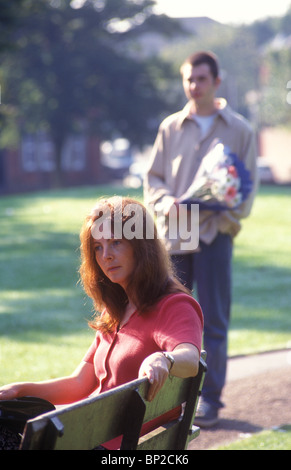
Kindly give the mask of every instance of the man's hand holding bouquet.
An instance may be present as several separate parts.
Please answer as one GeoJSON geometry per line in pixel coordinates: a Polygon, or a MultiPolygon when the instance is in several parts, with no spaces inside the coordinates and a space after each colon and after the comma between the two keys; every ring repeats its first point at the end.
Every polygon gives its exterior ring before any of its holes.
{"type": "Polygon", "coordinates": [[[238,158],[236,154],[232,153],[220,142],[214,144],[210,150],[203,159],[193,182],[188,190],[179,200],[180,203],[193,204],[199,204],[199,209],[220,211],[223,210],[232,210],[238,207],[247,197],[252,189],[252,183],[249,172],[242,161],[238,158]]]}

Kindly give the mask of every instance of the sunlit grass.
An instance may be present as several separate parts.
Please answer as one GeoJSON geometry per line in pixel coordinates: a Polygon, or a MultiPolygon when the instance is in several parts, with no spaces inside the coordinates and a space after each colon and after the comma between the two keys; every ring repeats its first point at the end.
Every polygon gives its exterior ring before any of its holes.
{"type": "Polygon", "coordinates": [[[0,198],[0,239],[1,243],[0,262],[0,384],[22,380],[41,380],[71,373],[81,360],[94,337],[94,333],[88,326],[88,321],[92,315],[92,303],[85,295],[79,283],[79,234],[84,218],[98,197],[117,193],[113,188],[98,187],[49,192],[0,198]]]}
{"type": "Polygon", "coordinates": [[[243,229],[235,241],[234,256],[233,296],[232,319],[229,343],[230,354],[239,354],[262,351],[269,349],[285,348],[291,341],[291,320],[290,313],[291,291],[291,222],[290,187],[261,187],[259,194],[256,199],[251,216],[243,221],[243,229]]]}
{"type": "Polygon", "coordinates": [[[216,450],[291,450],[291,425],[287,425],[276,429],[263,431],[235,442],[228,445],[222,446],[216,450]]]}
{"type": "MultiPolygon", "coordinates": [[[[39,380],[71,373],[82,358],[94,337],[94,332],[88,328],[87,321],[92,315],[91,301],[86,297],[78,283],[79,253],[79,232],[85,216],[100,195],[127,194],[129,190],[106,187],[89,187],[14,196],[0,198],[0,383],[22,380],[39,380]]],[[[233,303],[229,347],[229,355],[249,353],[285,347],[291,339],[291,319],[290,315],[291,295],[291,280],[290,231],[291,224],[289,188],[262,187],[258,196],[251,217],[243,221],[243,230],[235,241],[233,276],[233,303]]],[[[131,195],[142,199],[141,191],[129,191],[131,195]]]]}

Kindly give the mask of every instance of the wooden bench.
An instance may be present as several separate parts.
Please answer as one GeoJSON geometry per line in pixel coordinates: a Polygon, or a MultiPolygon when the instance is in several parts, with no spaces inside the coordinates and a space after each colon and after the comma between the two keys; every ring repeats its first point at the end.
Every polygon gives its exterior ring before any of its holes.
{"type": "Polygon", "coordinates": [[[197,427],[192,426],[206,370],[205,357],[202,353],[200,361],[198,375],[193,378],[182,379],[170,376],[160,392],[152,402],[145,401],[149,384],[147,378],[138,379],[103,393],[96,397],[83,400],[37,417],[28,421],[25,428],[19,450],[92,450],[106,442],[119,436],[123,436],[120,450],[183,450],[187,448],[189,441],[198,436],[201,430],[197,427]],[[179,419],[170,422],[141,437],[140,432],[143,424],[158,417],[183,404],[184,411],[179,419]]]}

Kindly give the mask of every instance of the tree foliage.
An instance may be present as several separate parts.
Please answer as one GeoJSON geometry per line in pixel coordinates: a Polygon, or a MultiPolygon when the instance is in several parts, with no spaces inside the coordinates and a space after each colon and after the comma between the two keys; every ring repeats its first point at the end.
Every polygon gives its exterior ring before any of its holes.
{"type": "Polygon", "coordinates": [[[141,146],[145,143],[152,142],[162,116],[178,108],[184,98],[179,73],[179,67],[184,58],[195,50],[210,49],[217,54],[226,77],[227,91],[236,97],[236,109],[248,117],[252,111],[248,96],[256,97],[255,102],[257,117],[263,125],[290,124],[290,106],[286,102],[286,86],[290,79],[290,47],[272,48],[272,41],[278,34],[285,36],[291,35],[290,22],[291,9],[281,18],[271,18],[238,27],[218,24],[208,24],[195,33],[182,37],[183,29],[181,23],[167,17],[153,15],[153,0],[0,0],[0,78],[2,102],[0,108],[0,146],[16,145],[18,133],[46,130],[52,135],[59,156],[65,137],[72,132],[84,132],[94,134],[103,139],[109,139],[118,134],[141,146]],[[154,58],[141,53],[141,39],[147,32],[162,33],[169,38],[168,45],[157,51],[154,58]]]}
{"type": "Polygon", "coordinates": [[[3,55],[0,71],[5,106],[1,110],[6,119],[6,132],[5,145],[11,136],[15,139],[15,132],[10,132],[16,121],[9,118],[8,110],[13,110],[20,132],[31,132],[42,129],[46,130],[52,135],[60,162],[60,153],[64,140],[71,131],[77,132],[81,131],[94,134],[101,138],[111,138],[117,132],[137,144],[141,145],[153,138],[153,121],[167,105],[159,91],[157,76],[158,68],[153,61],[142,60],[129,54],[123,44],[134,41],[139,33],[158,27],[167,34],[174,34],[173,21],[153,15],[151,8],[154,2],[150,0],[75,0],[40,0],[36,1],[28,0],[17,9],[13,39],[14,52],[3,55]]]}
{"type": "Polygon", "coordinates": [[[253,23],[236,26],[215,23],[207,28],[201,29],[197,35],[192,35],[187,39],[163,49],[162,55],[165,60],[173,60],[177,76],[180,65],[186,56],[197,50],[211,50],[217,54],[221,66],[223,78],[223,84],[221,88],[236,110],[248,118],[252,119],[257,126],[266,126],[291,125],[290,105],[286,98],[290,89],[291,77],[291,7],[283,17],[267,18],[253,23]]]}
{"type": "Polygon", "coordinates": [[[0,52],[8,50],[13,48],[13,41],[12,37],[15,27],[17,27],[18,19],[18,13],[19,9],[23,7],[24,0],[9,0],[11,1],[4,0],[0,0],[0,52]]]}

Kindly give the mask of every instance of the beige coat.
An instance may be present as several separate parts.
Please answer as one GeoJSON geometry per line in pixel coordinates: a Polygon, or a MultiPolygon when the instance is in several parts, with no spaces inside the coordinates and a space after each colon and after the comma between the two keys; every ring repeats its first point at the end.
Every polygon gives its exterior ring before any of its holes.
{"type": "Polygon", "coordinates": [[[215,238],[218,232],[227,233],[234,237],[241,229],[240,219],[247,217],[250,213],[258,183],[256,157],[256,141],[254,133],[248,121],[231,109],[224,99],[217,99],[217,115],[212,126],[206,135],[202,138],[199,126],[189,112],[191,103],[187,104],[183,110],[168,117],[161,123],[152,153],[144,183],[144,204],[154,206],[158,212],[157,223],[161,237],[165,237],[169,251],[173,253],[181,253],[181,240],[178,235],[176,239],[169,240],[168,234],[169,230],[167,214],[174,201],[185,193],[191,184],[203,158],[207,153],[212,144],[218,139],[242,160],[250,171],[253,182],[253,190],[247,199],[236,210],[216,212],[212,211],[200,211],[199,218],[199,239],[210,244],[215,238]]]}

